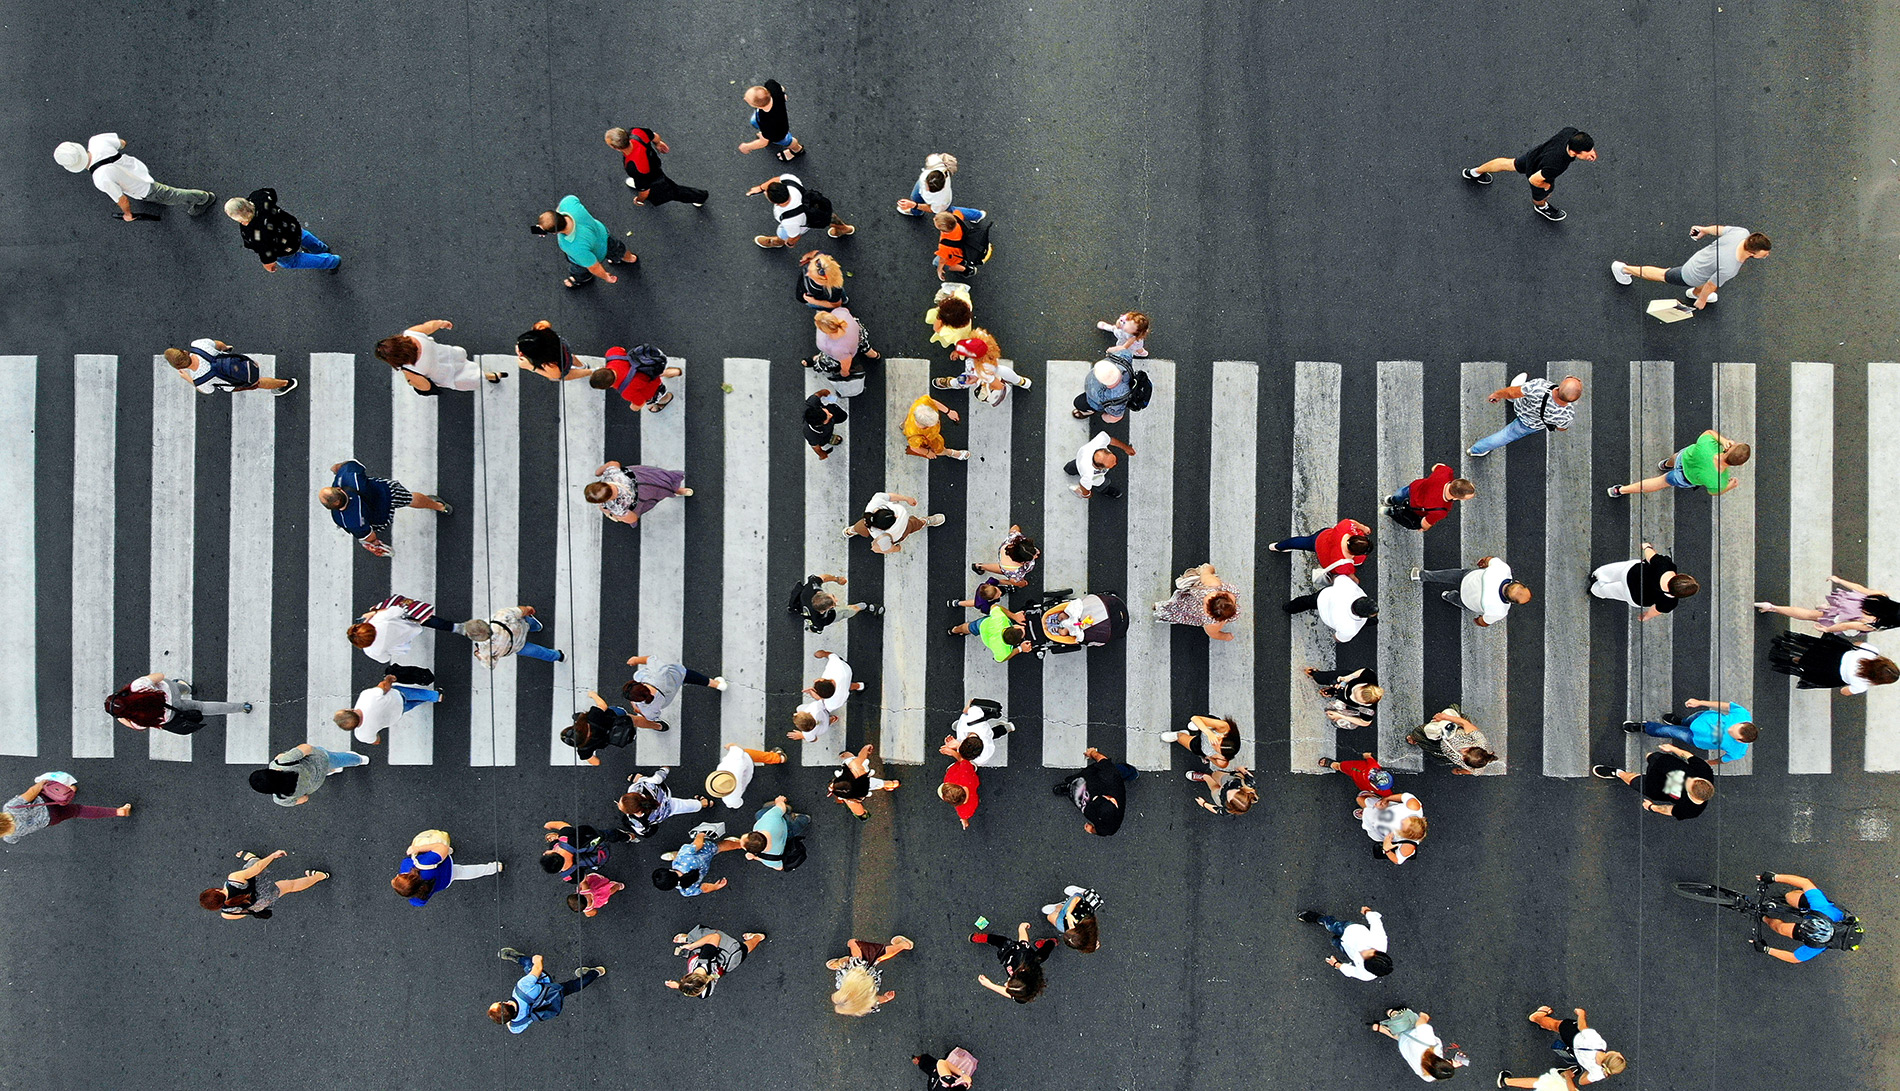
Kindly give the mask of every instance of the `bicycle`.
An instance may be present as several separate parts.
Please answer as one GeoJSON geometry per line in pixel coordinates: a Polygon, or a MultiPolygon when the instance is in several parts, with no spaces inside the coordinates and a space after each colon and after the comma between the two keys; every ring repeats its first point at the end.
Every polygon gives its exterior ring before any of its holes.
{"type": "Polygon", "coordinates": [[[1812,911],[1796,908],[1768,893],[1773,881],[1758,875],[1756,891],[1750,895],[1711,883],[1678,881],[1671,884],[1672,892],[1685,899],[1710,904],[1751,917],[1753,922],[1751,944],[1758,952],[1764,949],[1762,920],[1770,918],[1795,926],[1797,940],[1810,946],[1843,950],[1858,950],[1864,931],[1857,919],[1849,914],[1839,925],[1812,911]],[[1806,929],[1822,925],[1825,935],[1808,935],[1806,929]]]}

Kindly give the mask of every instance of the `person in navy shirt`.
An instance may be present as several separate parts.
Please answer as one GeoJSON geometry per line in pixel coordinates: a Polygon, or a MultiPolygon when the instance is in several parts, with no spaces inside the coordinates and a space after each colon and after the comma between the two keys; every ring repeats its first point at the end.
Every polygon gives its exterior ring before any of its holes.
{"type": "Polygon", "coordinates": [[[574,979],[558,984],[545,972],[543,955],[528,956],[509,946],[499,951],[499,958],[516,961],[524,973],[514,986],[510,999],[490,1004],[488,1014],[495,1023],[507,1026],[511,1033],[522,1033],[533,1023],[553,1019],[561,1013],[565,997],[579,991],[606,974],[606,966],[581,967],[576,969],[574,979]]]}
{"type": "Polygon", "coordinates": [[[391,551],[382,535],[388,532],[396,510],[405,507],[430,509],[446,515],[451,513],[451,507],[438,497],[413,492],[400,482],[370,476],[362,464],[353,459],[332,466],[333,484],[318,491],[319,503],[331,512],[333,521],[361,543],[366,550],[378,556],[389,556],[391,551]]]}

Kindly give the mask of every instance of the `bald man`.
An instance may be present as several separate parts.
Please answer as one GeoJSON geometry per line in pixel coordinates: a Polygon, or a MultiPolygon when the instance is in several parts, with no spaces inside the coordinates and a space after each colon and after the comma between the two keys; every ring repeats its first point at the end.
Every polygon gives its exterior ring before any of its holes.
{"type": "Polygon", "coordinates": [[[1530,379],[1522,372],[1513,378],[1513,384],[1492,393],[1487,400],[1492,403],[1508,400],[1514,403],[1515,416],[1504,428],[1475,442],[1467,452],[1473,457],[1482,457],[1510,443],[1534,434],[1567,430],[1574,420],[1576,404],[1583,396],[1583,382],[1575,376],[1567,376],[1555,384],[1546,378],[1530,379]]]}

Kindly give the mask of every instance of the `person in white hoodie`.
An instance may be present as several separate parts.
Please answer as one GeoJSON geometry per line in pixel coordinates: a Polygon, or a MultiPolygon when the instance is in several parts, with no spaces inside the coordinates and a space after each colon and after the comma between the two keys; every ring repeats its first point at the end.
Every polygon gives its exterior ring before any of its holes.
{"type": "Polygon", "coordinates": [[[1379,913],[1363,905],[1359,911],[1365,919],[1364,924],[1339,920],[1312,910],[1301,911],[1297,919],[1302,922],[1322,926],[1332,937],[1332,945],[1337,953],[1325,960],[1343,975],[1363,981],[1375,980],[1392,972],[1393,963],[1387,952],[1387,936],[1379,913]]]}

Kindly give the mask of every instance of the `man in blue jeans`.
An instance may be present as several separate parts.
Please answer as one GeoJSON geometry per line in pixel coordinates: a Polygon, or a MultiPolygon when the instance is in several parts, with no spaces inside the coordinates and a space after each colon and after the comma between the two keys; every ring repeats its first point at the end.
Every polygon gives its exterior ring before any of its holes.
{"type": "Polygon", "coordinates": [[[1758,728],[1752,721],[1752,712],[1742,703],[1688,699],[1684,707],[1700,710],[1685,723],[1677,713],[1664,713],[1659,721],[1624,721],[1624,730],[1632,734],[1640,732],[1652,737],[1672,740],[1686,746],[1715,752],[1709,760],[1712,766],[1739,760],[1747,754],[1751,745],[1758,737],[1758,728]]]}
{"type": "Polygon", "coordinates": [[[575,969],[576,979],[557,984],[545,973],[543,955],[528,956],[513,947],[504,947],[498,952],[500,959],[516,961],[524,973],[515,985],[510,999],[492,1004],[488,1008],[489,1017],[498,1024],[506,1025],[511,1033],[522,1033],[533,1023],[554,1018],[560,1014],[566,996],[577,992],[604,976],[607,970],[604,966],[582,967],[575,969]]]}
{"type": "Polygon", "coordinates": [[[1574,420],[1576,403],[1583,395],[1583,382],[1575,376],[1568,376],[1554,385],[1546,378],[1528,379],[1527,373],[1520,372],[1507,387],[1494,391],[1487,399],[1490,403],[1512,400],[1515,416],[1504,428],[1475,442],[1466,453],[1473,457],[1481,457],[1512,442],[1541,432],[1567,430],[1574,420]]]}

